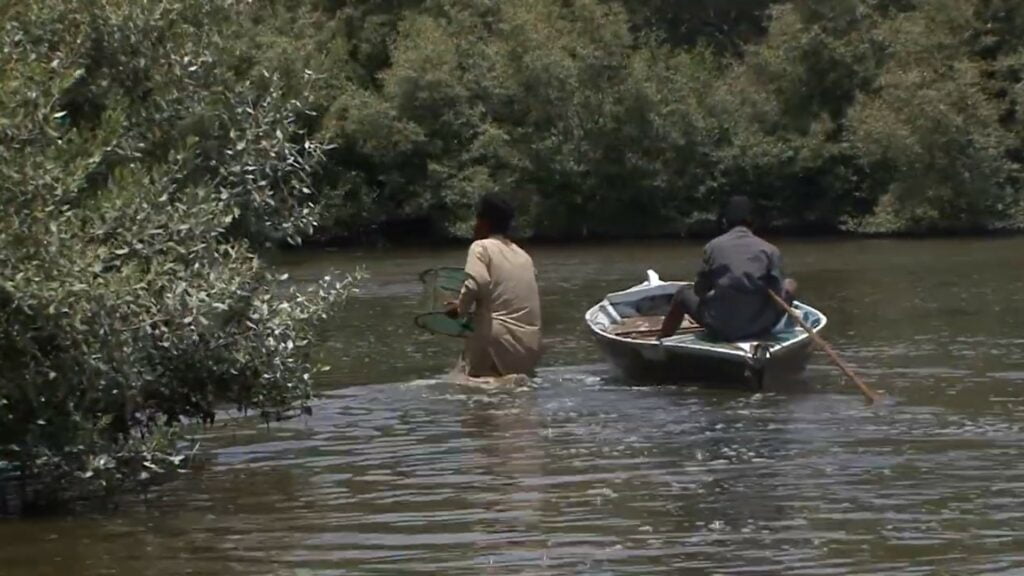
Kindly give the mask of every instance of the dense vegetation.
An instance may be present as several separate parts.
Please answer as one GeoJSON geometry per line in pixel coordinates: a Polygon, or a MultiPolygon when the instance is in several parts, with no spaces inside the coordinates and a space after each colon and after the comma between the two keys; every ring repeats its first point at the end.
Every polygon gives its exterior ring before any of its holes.
{"type": "Polygon", "coordinates": [[[146,481],[182,462],[177,423],[192,420],[212,421],[218,408],[232,407],[271,416],[302,408],[311,395],[308,345],[317,322],[348,286],[327,280],[316,286],[287,289],[259,262],[249,240],[296,237],[310,232],[314,207],[308,200],[313,166],[324,155],[324,146],[305,137],[306,112],[295,79],[250,63],[247,50],[210,23],[234,21],[237,9],[233,2],[134,0],[71,3],[75,8],[28,0],[1,5],[2,47],[0,54],[0,409],[0,508],[56,504],[146,481]]]}
{"type": "Polygon", "coordinates": [[[400,228],[438,237],[466,235],[474,199],[488,190],[505,191],[523,208],[522,233],[558,238],[678,233],[712,218],[723,195],[740,192],[755,198],[767,223],[784,229],[887,233],[1011,229],[1024,225],[1021,171],[1024,155],[1024,3],[1007,0],[634,0],[64,0],[0,2],[0,478],[28,478],[41,495],[89,492],[140,480],[178,461],[174,425],[183,419],[207,419],[224,403],[273,415],[310,398],[308,343],[316,323],[348,286],[329,282],[287,292],[255,255],[260,246],[333,238],[363,239],[400,228]]]}
{"type": "Polygon", "coordinates": [[[257,21],[253,54],[271,68],[300,69],[326,81],[302,93],[319,119],[311,129],[328,150],[314,186],[322,212],[317,237],[358,236],[396,224],[434,236],[465,235],[473,198],[489,189],[514,194],[527,217],[520,232],[558,238],[679,233],[714,216],[722,196],[738,191],[755,197],[768,225],[795,230],[922,233],[1017,228],[1023,223],[1021,190],[1024,6],[1007,0],[750,0],[746,1],[590,0],[366,0],[357,2],[311,0],[305,3],[262,3],[267,25],[257,21]]]}

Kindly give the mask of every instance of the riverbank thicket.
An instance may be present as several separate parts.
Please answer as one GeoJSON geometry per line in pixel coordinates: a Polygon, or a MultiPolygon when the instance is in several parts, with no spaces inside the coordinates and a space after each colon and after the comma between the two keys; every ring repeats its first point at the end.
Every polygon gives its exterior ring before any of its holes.
{"type": "Polygon", "coordinates": [[[1005,0],[812,0],[731,2],[480,0],[358,1],[263,5],[276,16],[257,26],[291,49],[261,53],[271,67],[284,62],[328,80],[306,97],[318,114],[314,134],[329,149],[316,186],[321,215],[318,237],[351,236],[398,228],[433,236],[466,235],[472,201],[484,191],[499,190],[515,196],[525,216],[520,233],[561,239],[679,233],[712,219],[724,195],[743,192],[757,200],[764,224],[794,231],[889,233],[933,233],[1018,228],[1024,223],[1021,192],[1024,7],[1005,0]]]}
{"type": "Polygon", "coordinates": [[[0,58],[0,375],[0,513],[64,503],[145,482],[178,466],[182,448],[175,433],[179,421],[211,421],[224,406],[271,416],[300,407],[310,398],[309,342],[315,325],[348,286],[327,280],[311,287],[284,289],[257,258],[250,239],[298,237],[311,231],[310,167],[322,157],[325,146],[306,137],[301,84],[249,62],[249,53],[219,30],[239,11],[234,2],[138,0],[51,3],[32,0],[3,4],[0,58]]]}

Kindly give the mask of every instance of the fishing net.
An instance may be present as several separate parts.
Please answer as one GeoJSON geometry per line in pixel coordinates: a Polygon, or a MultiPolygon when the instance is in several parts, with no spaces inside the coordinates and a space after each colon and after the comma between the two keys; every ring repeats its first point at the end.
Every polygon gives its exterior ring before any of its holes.
{"type": "Polygon", "coordinates": [[[414,323],[421,328],[435,334],[454,337],[463,338],[473,331],[469,319],[453,318],[447,315],[443,312],[429,312],[417,315],[414,319],[414,323]]]}
{"type": "Polygon", "coordinates": [[[420,273],[419,278],[426,288],[432,291],[437,291],[442,292],[453,298],[458,296],[461,291],[462,286],[467,277],[468,277],[463,268],[455,267],[439,267],[426,270],[420,273]]]}
{"type": "Polygon", "coordinates": [[[438,267],[424,271],[418,276],[424,287],[424,301],[421,306],[428,311],[417,314],[413,322],[420,328],[435,334],[461,338],[472,332],[472,326],[469,318],[452,318],[444,312],[447,303],[458,299],[463,284],[467,276],[462,268],[452,267],[438,267]]]}

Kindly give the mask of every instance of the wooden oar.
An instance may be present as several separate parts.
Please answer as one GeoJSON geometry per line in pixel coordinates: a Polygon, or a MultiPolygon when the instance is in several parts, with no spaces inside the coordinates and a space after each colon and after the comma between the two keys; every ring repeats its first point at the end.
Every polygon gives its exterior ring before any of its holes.
{"type": "Polygon", "coordinates": [[[812,339],[830,358],[837,367],[851,380],[856,384],[869,402],[873,403],[879,400],[880,396],[865,384],[839,356],[834,352],[828,344],[805,323],[800,315],[772,290],[766,289],[771,297],[812,339]]]}

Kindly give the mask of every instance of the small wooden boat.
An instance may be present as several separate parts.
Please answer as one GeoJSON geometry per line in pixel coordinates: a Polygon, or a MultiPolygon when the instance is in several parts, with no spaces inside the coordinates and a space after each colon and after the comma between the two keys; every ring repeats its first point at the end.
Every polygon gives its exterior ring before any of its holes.
{"type": "MultiPolygon", "coordinates": [[[[657,334],[673,296],[680,287],[692,283],[662,281],[655,272],[649,270],[646,282],[620,292],[611,293],[586,313],[585,319],[600,348],[608,360],[631,381],[656,383],[689,382],[773,389],[785,382],[791,382],[803,372],[811,355],[812,341],[809,335],[786,314],[767,338],[758,341],[726,342],[714,340],[688,317],[675,335],[658,341],[657,334]]],[[[827,319],[823,313],[801,302],[794,302],[793,308],[816,333],[825,327],[827,319]]]]}

